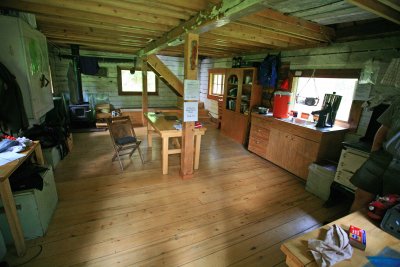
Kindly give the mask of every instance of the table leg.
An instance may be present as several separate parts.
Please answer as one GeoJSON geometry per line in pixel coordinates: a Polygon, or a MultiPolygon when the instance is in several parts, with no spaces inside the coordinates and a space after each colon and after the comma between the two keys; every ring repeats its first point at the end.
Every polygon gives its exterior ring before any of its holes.
{"type": "Polygon", "coordinates": [[[152,135],[153,129],[150,124],[151,123],[147,123],[147,137],[148,147],[152,147],[152,135]]]}
{"type": "Polygon", "coordinates": [[[201,135],[195,135],[195,153],[194,164],[194,168],[196,171],[199,167],[200,152],[201,142],[201,135]]]}
{"type": "Polygon", "coordinates": [[[26,245],[24,239],[23,233],[17,212],[15,203],[11,189],[8,179],[0,182],[0,192],[5,212],[11,232],[15,245],[18,256],[23,256],[26,252],[26,245]]]}
{"type": "Polygon", "coordinates": [[[35,153],[36,159],[38,164],[42,165],[46,164],[45,163],[41,147],[40,143],[39,142],[35,148],[35,153]]]}
{"type": "Polygon", "coordinates": [[[169,141],[169,137],[162,137],[162,170],[163,174],[168,174],[168,157],[169,141]]]}

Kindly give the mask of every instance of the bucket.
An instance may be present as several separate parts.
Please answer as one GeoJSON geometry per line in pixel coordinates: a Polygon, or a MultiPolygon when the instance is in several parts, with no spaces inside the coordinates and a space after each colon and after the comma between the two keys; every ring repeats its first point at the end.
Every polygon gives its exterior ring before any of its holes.
{"type": "Polygon", "coordinates": [[[288,118],[289,107],[291,98],[291,94],[290,92],[282,91],[276,91],[274,94],[273,116],[273,117],[280,118],[288,118]]]}

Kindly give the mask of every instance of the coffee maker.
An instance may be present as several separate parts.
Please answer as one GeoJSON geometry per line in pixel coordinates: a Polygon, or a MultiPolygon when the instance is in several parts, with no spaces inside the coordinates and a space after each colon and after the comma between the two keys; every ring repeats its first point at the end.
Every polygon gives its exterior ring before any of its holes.
{"type": "Polygon", "coordinates": [[[310,114],[314,115],[318,115],[318,121],[316,125],[317,129],[318,128],[332,127],[335,123],[335,119],[342,97],[343,96],[337,95],[334,91],[333,94],[325,94],[322,106],[322,110],[314,111],[310,114]]]}

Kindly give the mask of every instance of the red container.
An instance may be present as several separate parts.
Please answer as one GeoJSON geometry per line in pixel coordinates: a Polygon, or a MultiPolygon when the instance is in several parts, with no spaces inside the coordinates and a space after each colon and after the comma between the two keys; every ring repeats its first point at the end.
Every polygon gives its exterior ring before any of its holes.
{"type": "Polygon", "coordinates": [[[273,116],[273,117],[280,118],[287,118],[289,117],[288,112],[289,114],[289,107],[291,99],[291,94],[290,92],[282,91],[276,91],[274,94],[273,116]]]}

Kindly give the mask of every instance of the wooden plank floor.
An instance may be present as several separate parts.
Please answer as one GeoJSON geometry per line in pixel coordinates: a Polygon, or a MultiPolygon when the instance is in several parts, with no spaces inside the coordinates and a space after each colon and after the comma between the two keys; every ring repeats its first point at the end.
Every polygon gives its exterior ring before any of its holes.
{"type": "Polygon", "coordinates": [[[284,266],[284,256],[279,249],[281,242],[321,226],[323,221],[335,219],[345,214],[347,206],[338,205],[329,209],[323,207],[323,202],[305,190],[305,183],[289,173],[249,152],[241,146],[222,136],[219,131],[210,126],[202,141],[200,167],[191,180],[181,180],[179,173],[179,155],[170,156],[169,175],[162,175],[160,156],[161,139],[154,137],[153,150],[147,147],[144,128],[137,128],[137,134],[143,138],[142,147],[146,162],[143,166],[136,151],[132,158],[124,161],[125,171],[121,171],[118,162],[111,162],[112,146],[108,132],[98,132],[74,134],[74,149],[57,167],[55,173],[59,202],[46,236],[27,242],[29,248],[26,257],[17,258],[12,247],[5,258],[12,267],[24,262],[23,266],[216,266],[284,266]]]}

